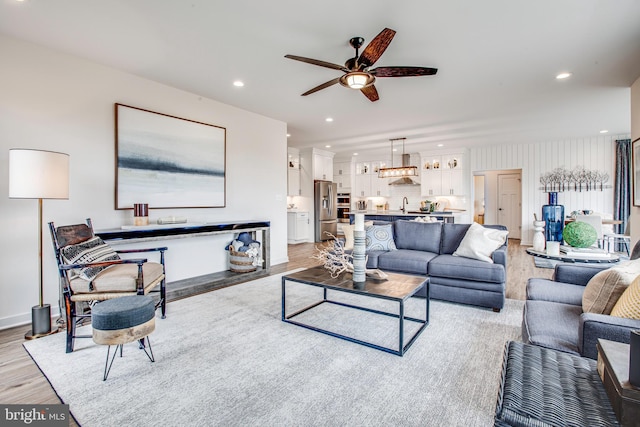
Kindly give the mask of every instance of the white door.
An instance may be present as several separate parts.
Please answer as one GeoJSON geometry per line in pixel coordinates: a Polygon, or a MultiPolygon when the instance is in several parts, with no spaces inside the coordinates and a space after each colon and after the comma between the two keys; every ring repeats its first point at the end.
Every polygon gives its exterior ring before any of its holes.
{"type": "Polygon", "coordinates": [[[509,238],[521,239],[521,174],[516,174],[504,174],[498,175],[498,193],[499,197],[498,210],[498,223],[506,226],[509,231],[509,238]]]}

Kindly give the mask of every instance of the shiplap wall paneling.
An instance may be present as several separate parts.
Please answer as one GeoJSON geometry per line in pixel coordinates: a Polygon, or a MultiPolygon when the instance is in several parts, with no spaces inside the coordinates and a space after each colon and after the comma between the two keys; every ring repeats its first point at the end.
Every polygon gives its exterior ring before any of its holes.
{"type": "Polygon", "coordinates": [[[548,200],[547,194],[542,191],[539,179],[542,174],[559,167],[573,169],[578,165],[590,170],[604,171],[609,174],[608,188],[601,191],[566,191],[558,195],[559,202],[565,206],[565,213],[569,214],[574,210],[590,209],[603,214],[607,217],[613,217],[613,186],[615,140],[628,137],[624,135],[581,138],[535,143],[502,145],[473,148],[469,149],[469,158],[470,172],[497,170],[514,169],[522,169],[522,244],[531,245],[533,233],[532,223],[534,212],[540,216],[541,208],[548,200]]]}

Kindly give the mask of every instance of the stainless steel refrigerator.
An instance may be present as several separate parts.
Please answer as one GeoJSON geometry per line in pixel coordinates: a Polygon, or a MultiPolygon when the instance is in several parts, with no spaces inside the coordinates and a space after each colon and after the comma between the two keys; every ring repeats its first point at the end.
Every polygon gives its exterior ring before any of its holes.
{"type": "Polygon", "coordinates": [[[315,241],[317,242],[332,239],[327,233],[331,233],[333,236],[337,236],[337,184],[330,181],[315,180],[314,182],[315,212],[315,241]]]}

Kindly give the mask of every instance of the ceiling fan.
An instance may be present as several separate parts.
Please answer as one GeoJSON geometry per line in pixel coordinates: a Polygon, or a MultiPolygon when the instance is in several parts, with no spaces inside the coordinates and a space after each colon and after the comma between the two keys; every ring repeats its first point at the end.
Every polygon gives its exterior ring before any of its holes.
{"type": "Polygon", "coordinates": [[[437,73],[437,69],[433,68],[409,66],[396,66],[371,68],[376,61],[380,58],[391,42],[396,33],[393,29],[385,28],[366,46],[360,55],[358,53],[364,42],[363,37],[352,37],[349,42],[355,50],[355,56],[347,60],[344,66],[310,58],[293,55],[284,55],[287,58],[323,67],[339,70],[346,73],[340,77],[333,79],[311,89],[300,96],[305,96],[339,83],[343,86],[354,89],[358,89],[372,102],[377,101],[379,96],[374,84],[377,77],[403,77],[433,75],[437,73]]]}

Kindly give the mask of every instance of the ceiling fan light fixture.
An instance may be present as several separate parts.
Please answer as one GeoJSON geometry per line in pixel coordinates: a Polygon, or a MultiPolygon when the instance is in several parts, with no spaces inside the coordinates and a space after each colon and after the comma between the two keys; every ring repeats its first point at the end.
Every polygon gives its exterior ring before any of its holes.
{"type": "Polygon", "coordinates": [[[344,86],[354,89],[359,90],[363,88],[367,87],[371,85],[375,82],[375,77],[368,73],[356,71],[345,74],[345,75],[340,78],[340,83],[344,86]]]}

